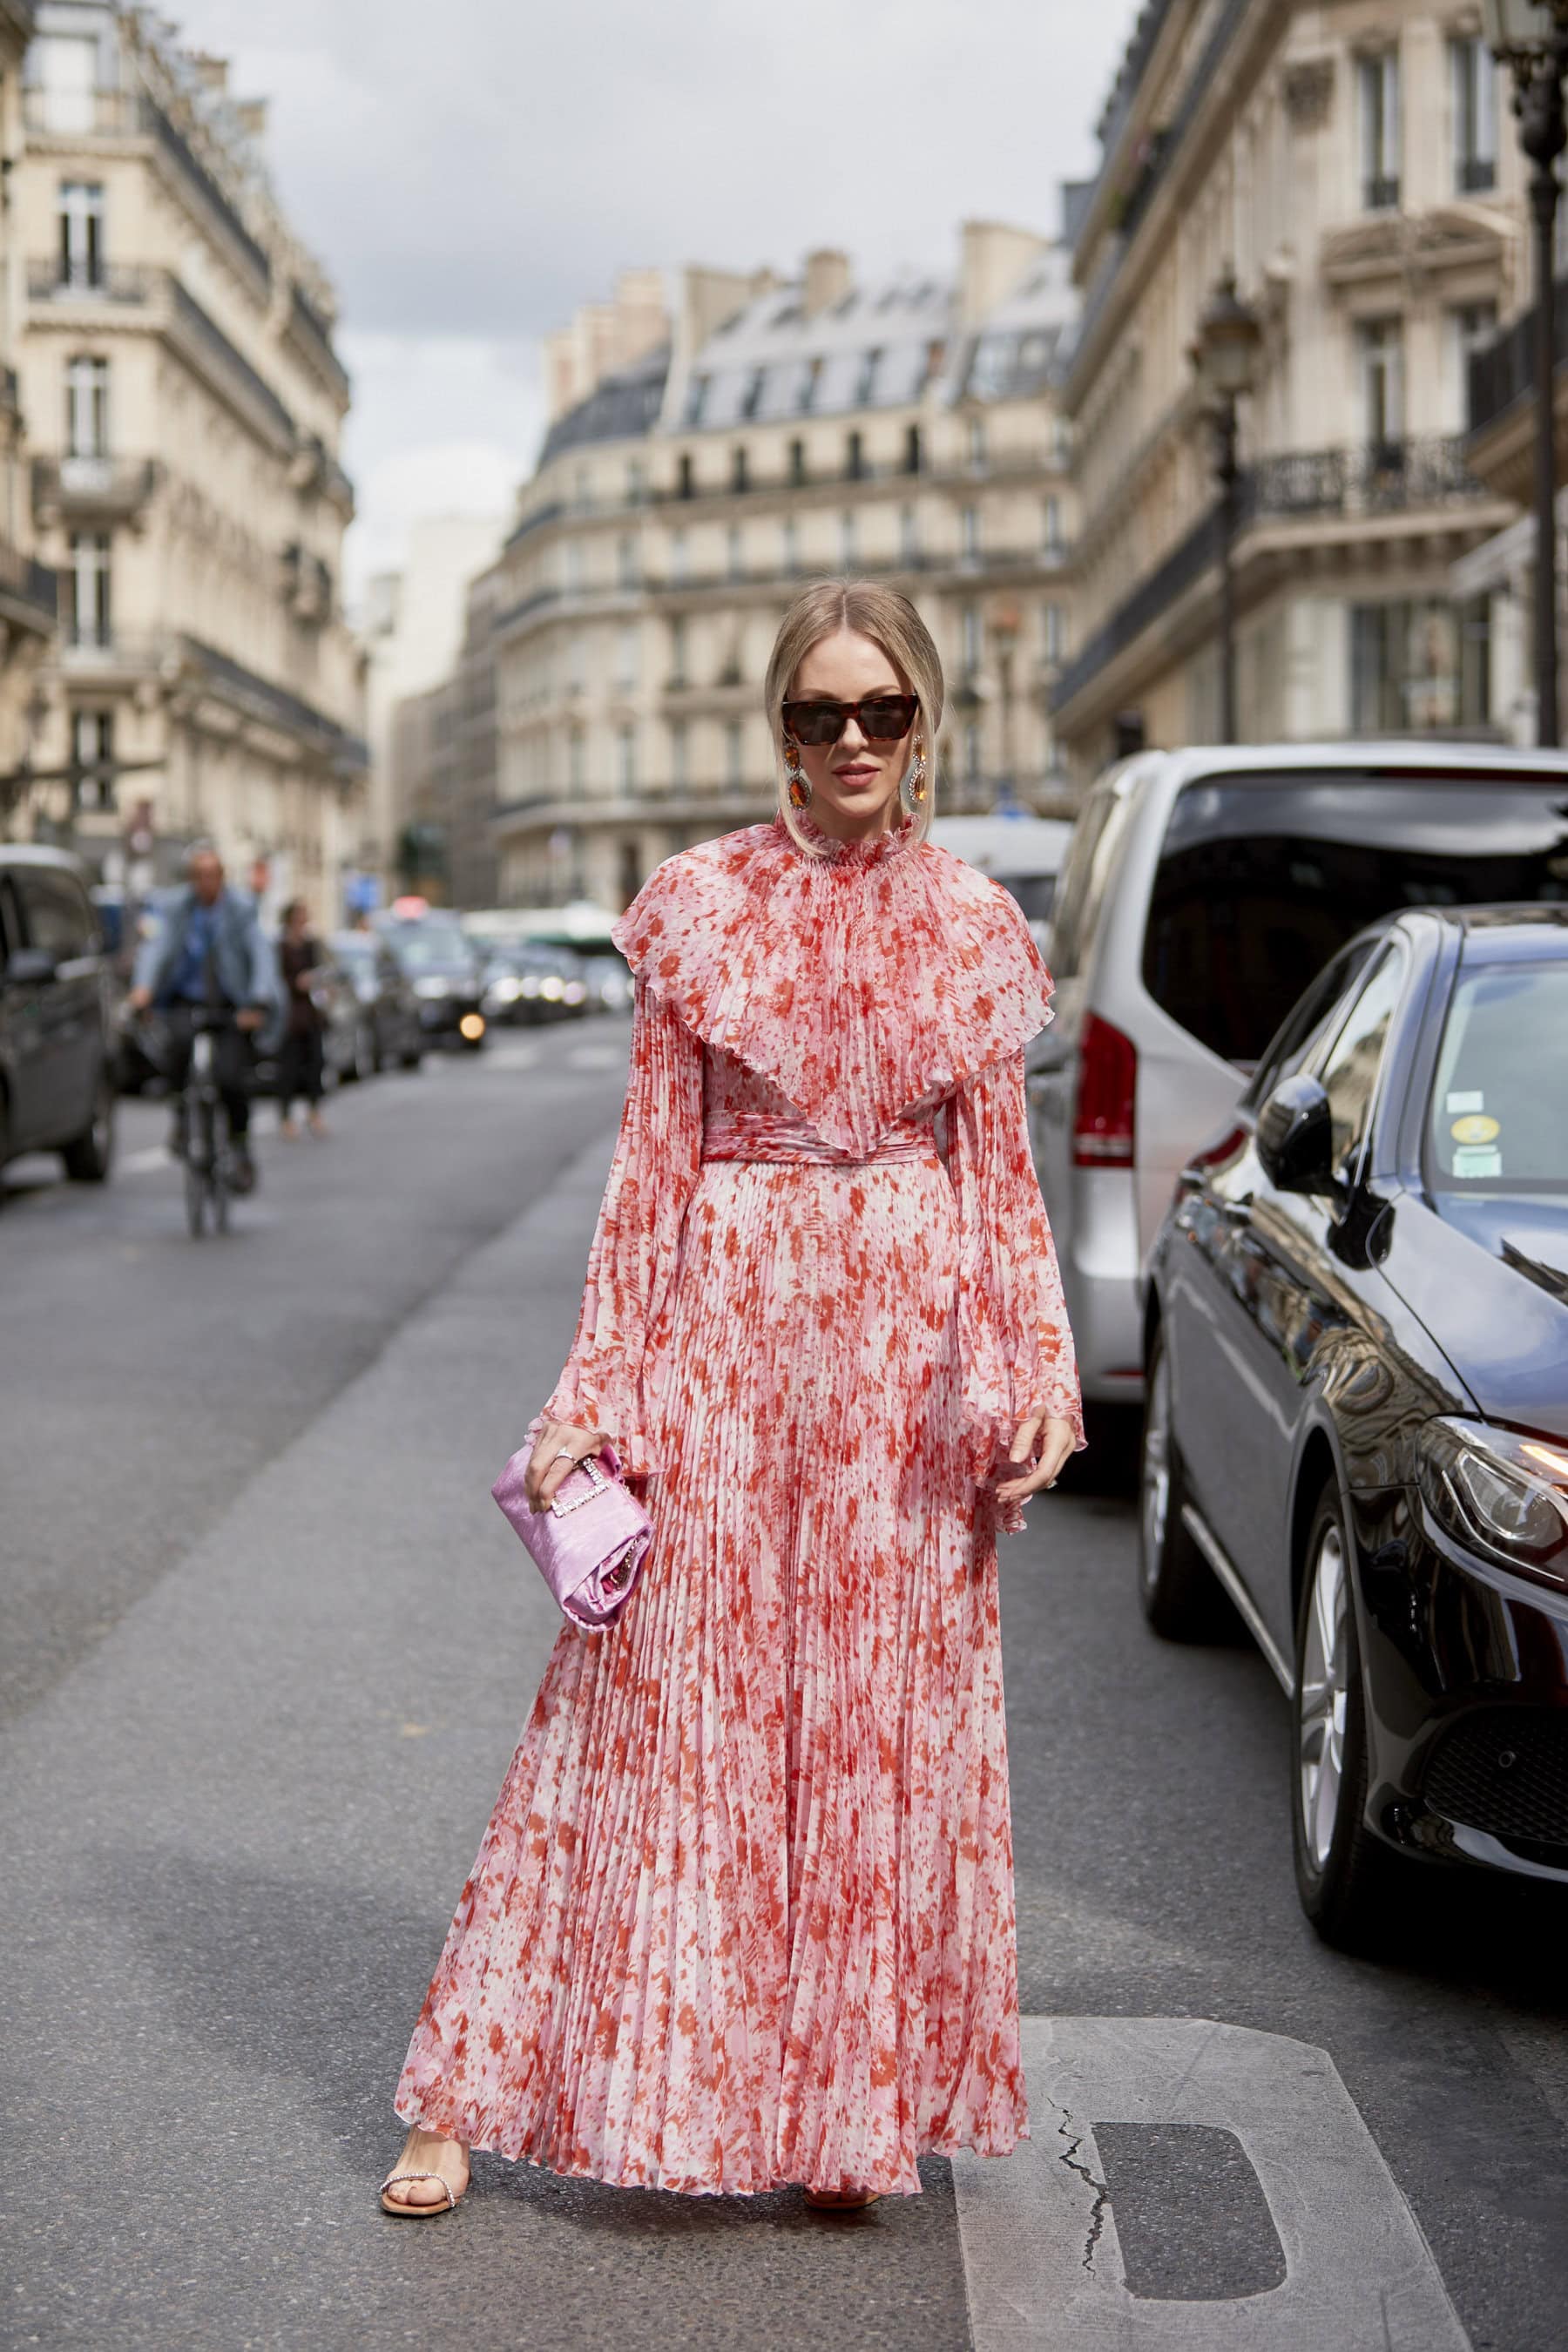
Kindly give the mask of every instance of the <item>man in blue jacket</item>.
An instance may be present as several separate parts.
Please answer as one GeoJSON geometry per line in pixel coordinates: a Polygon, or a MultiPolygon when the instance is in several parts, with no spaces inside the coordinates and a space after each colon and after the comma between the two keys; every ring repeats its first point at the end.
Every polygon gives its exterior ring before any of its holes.
{"type": "Polygon", "coordinates": [[[228,1008],[235,1020],[215,1033],[215,1071],[228,1124],[236,1190],[248,1191],[256,1180],[247,1143],[249,1117],[248,1074],[254,1035],[277,1008],[279,990],[275,956],[249,897],[226,889],[223,862],[211,847],[200,846],[186,860],[187,887],[171,908],[158,935],[143,942],[137,958],[128,1004],[138,1013],[151,1006],[166,1017],[169,1042],[165,1070],[177,1098],[171,1150],[183,1156],[185,1147],[184,1097],[198,1017],[204,1010],[228,1008]]]}

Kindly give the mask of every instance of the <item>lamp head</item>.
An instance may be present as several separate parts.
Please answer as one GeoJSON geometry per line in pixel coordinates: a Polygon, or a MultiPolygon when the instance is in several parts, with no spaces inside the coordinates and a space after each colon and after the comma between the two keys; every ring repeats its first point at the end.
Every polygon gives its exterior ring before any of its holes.
{"type": "Polygon", "coordinates": [[[1231,401],[1250,392],[1255,380],[1257,361],[1262,341],[1262,326],[1255,311],[1239,298],[1233,270],[1227,268],[1201,316],[1191,356],[1204,388],[1215,401],[1231,401]]]}
{"type": "Polygon", "coordinates": [[[1494,55],[1503,60],[1531,60],[1547,56],[1568,27],[1568,0],[1482,0],[1483,36],[1494,55]]]}

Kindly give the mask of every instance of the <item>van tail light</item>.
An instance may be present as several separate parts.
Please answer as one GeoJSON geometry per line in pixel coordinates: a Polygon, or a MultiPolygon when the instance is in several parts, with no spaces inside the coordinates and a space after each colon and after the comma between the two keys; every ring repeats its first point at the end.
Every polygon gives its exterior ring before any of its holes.
{"type": "Polygon", "coordinates": [[[1079,1081],[1072,1131],[1072,1158],[1077,1166],[1131,1166],[1134,1155],[1134,1110],[1137,1057],[1133,1043],[1111,1024],[1092,1013],[1087,1014],[1080,1040],[1079,1081]]]}

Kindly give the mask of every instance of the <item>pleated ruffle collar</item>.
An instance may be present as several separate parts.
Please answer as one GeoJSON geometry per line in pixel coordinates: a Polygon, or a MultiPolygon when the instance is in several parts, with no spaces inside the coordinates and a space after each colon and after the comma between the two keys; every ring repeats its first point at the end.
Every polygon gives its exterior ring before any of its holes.
{"type": "MultiPolygon", "coordinates": [[[[861,840],[841,840],[826,833],[805,812],[796,814],[795,822],[812,846],[816,857],[849,872],[877,866],[901,856],[917,845],[914,823],[907,817],[892,828],[861,840]]],[[[781,818],[773,822],[783,845],[798,856],[802,855],[781,818]]]]}
{"type": "Polygon", "coordinates": [[[661,865],[612,931],[630,964],[707,1045],[728,1053],[777,1087],[827,1142],[850,1153],[868,1154],[904,1113],[938,1102],[962,1080],[1018,1048],[1049,1021],[1050,979],[1016,901],[975,868],[916,836],[908,823],[868,842],[831,843],[825,856],[804,856],[778,820],[703,843],[661,865]]]}

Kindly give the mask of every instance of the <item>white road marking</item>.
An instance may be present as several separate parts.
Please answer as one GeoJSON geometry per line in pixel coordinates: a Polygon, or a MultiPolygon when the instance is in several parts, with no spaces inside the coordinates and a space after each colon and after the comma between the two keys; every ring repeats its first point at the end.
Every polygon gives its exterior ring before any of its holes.
{"type": "Polygon", "coordinates": [[[1326,2052],[1296,2040],[1198,2019],[1045,2019],[1022,2021],[1033,2137],[1004,2163],[962,2153],[952,2159],[974,2348],[981,2352],[1470,2352],[1426,2239],[1326,2052]],[[1115,2225],[1091,2132],[1094,2122],[1204,2124],[1233,2131],[1257,2171],[1287,2261],[1286,2280],[1269,2292],[1221,2302],[1136,2299],[1125,2286],[1115,2225]]]}
{"type": "Polygon", "coordinates": [[[117,1176],[144,1172],[157,1168],[173,1169],[176,1163],[163,1144],[142,1148],[135,1151],[116,1154],[112,1172],[117,1176]]]}

